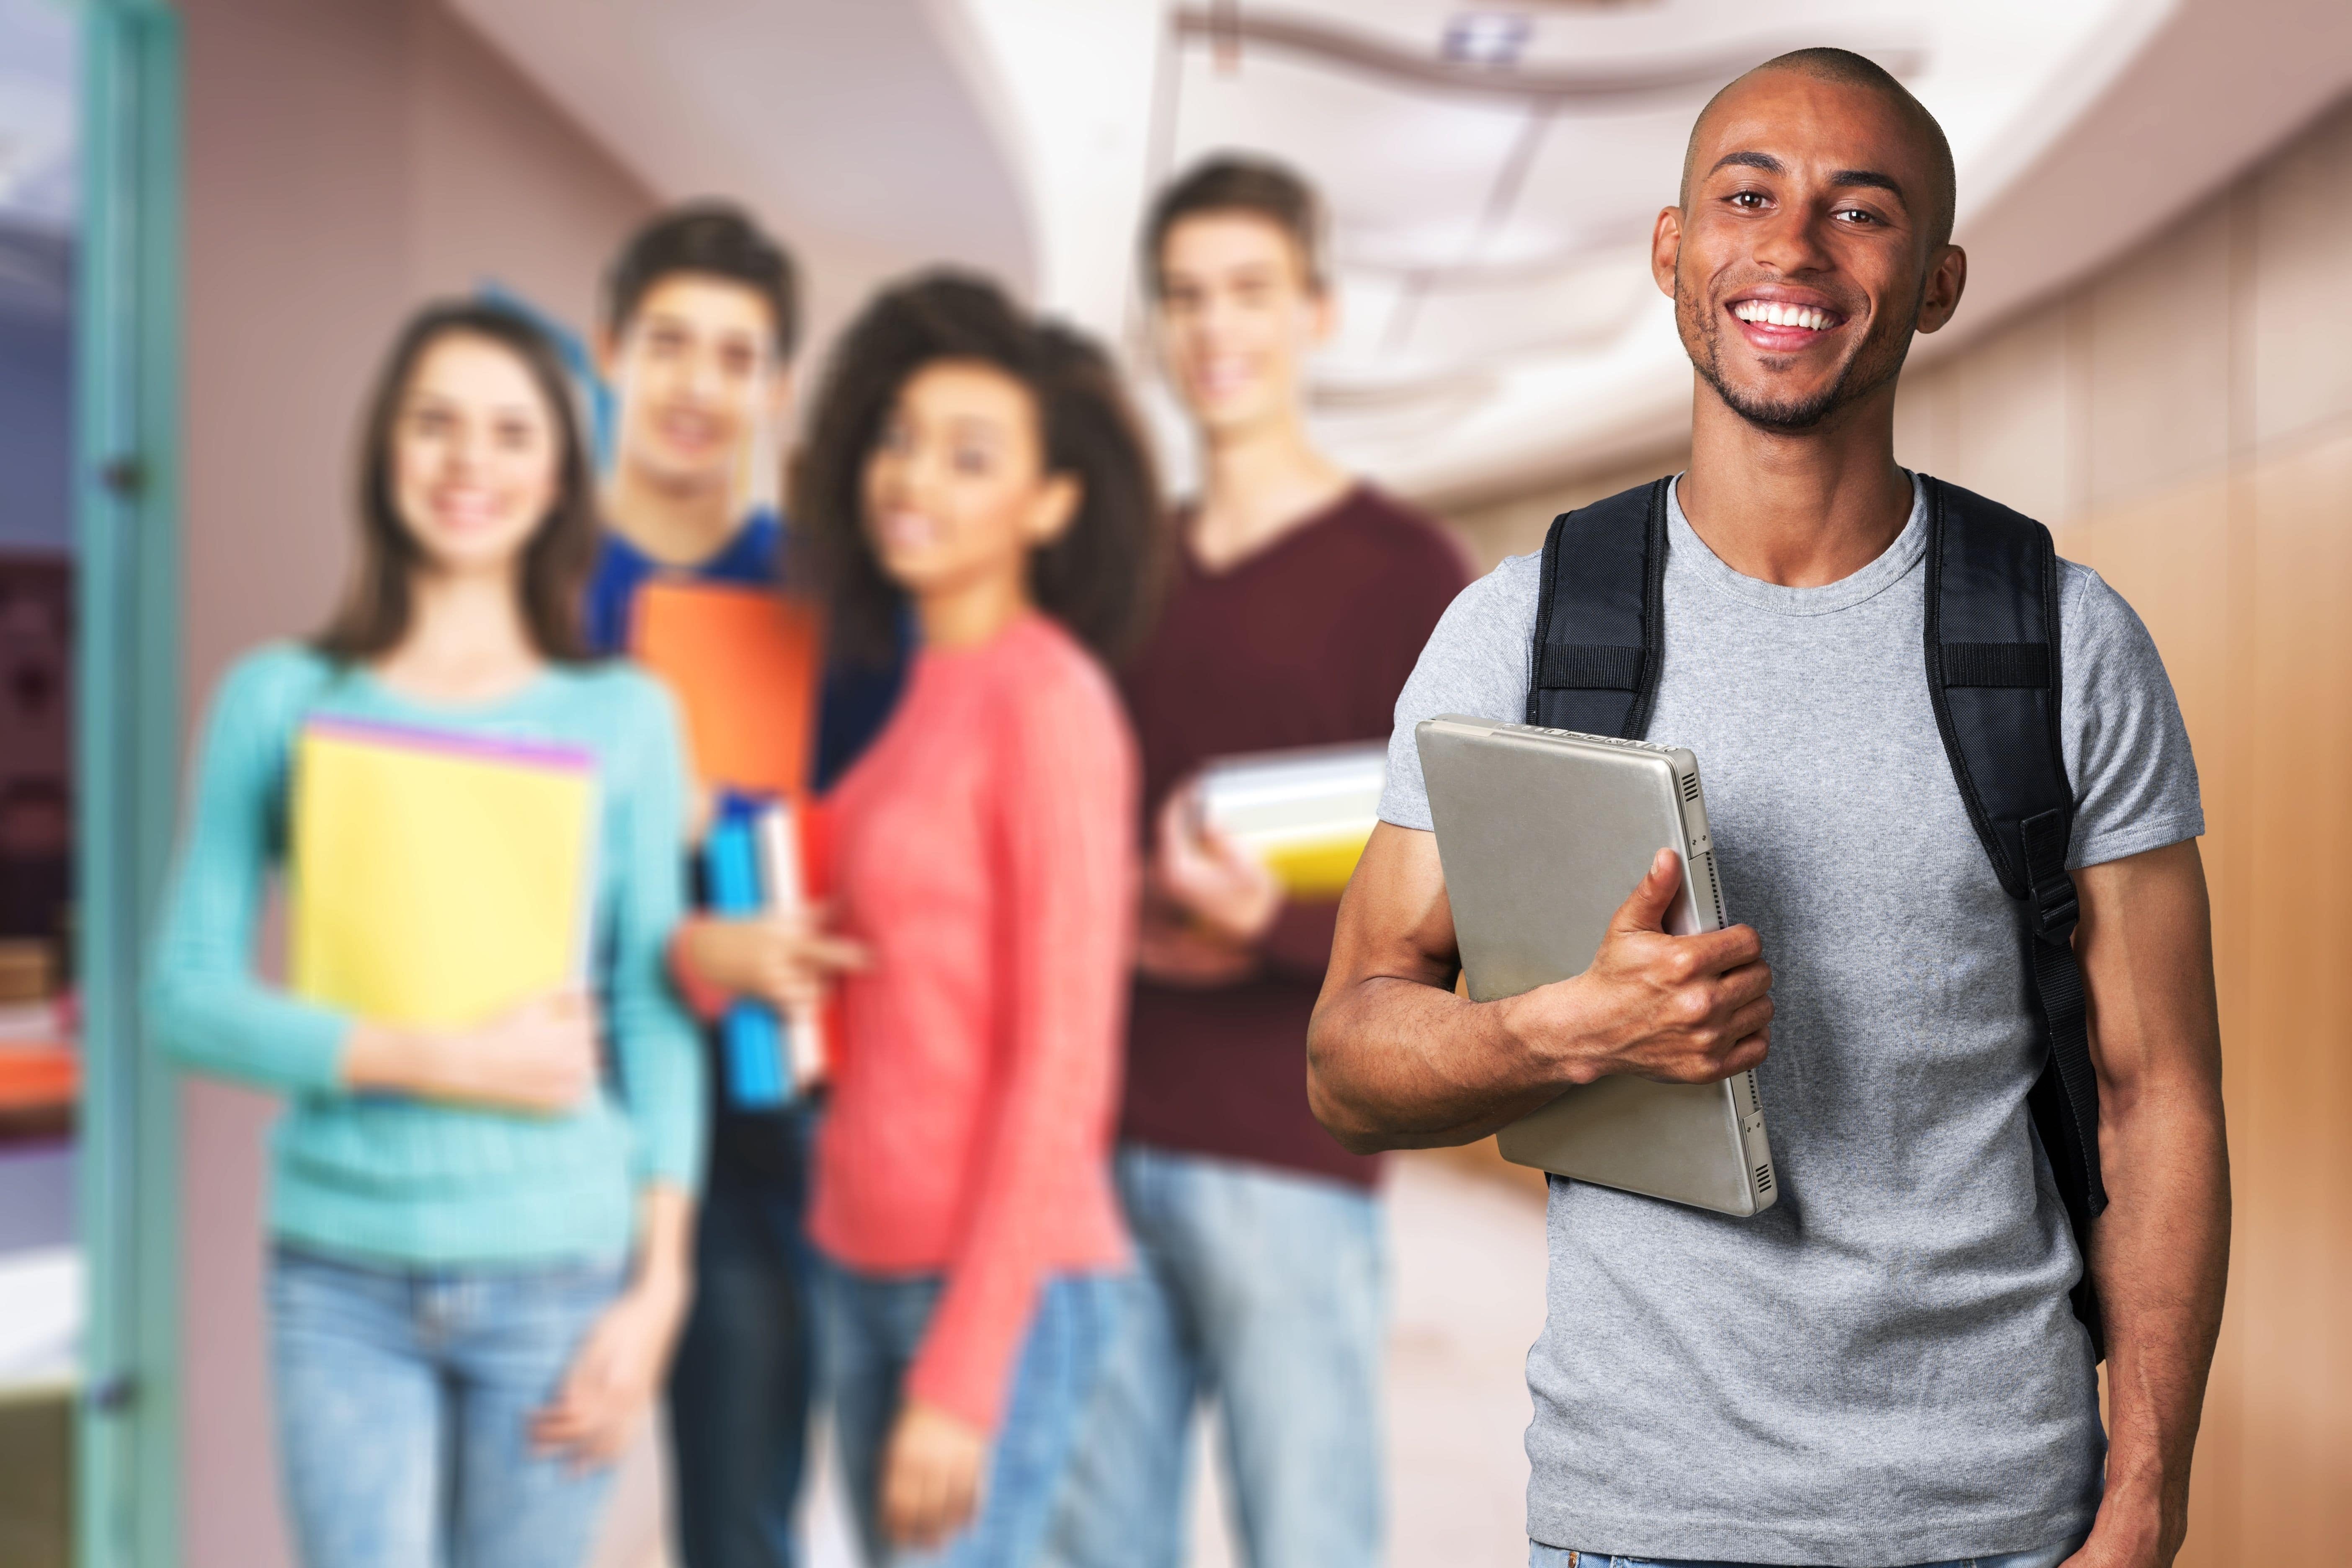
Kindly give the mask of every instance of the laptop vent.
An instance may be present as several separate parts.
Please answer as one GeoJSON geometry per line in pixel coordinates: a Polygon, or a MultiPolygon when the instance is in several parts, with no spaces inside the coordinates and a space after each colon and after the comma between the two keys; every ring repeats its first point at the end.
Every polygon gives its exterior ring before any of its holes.
{"type": "Polygon", "coordinates": [[[1760,1099],[1758,1091],[1756,1077],[1752,1069],[1741,1075],[1741,1085],[1745,1092],[1748,1112],[1751,1114],[1760,1111],[1760,1099]]]}
{"type": "MultiPolygon", "coordinates": [[[[1691,869],[1695,880],[1703,877],[1705,887],[1705,896],[1711,900],[1717,921],[1717,929],[1726,929],[1729,924],[1713,851],[1707,850],[1693,857],[1691,869]]],[[[1694,888],[1695,898],[1700,895],[1694,888]]]]}
{"type": "Polygon", "coordinates": [[[1773,1190],[1774,1183],[1771,1164],[1765,1163],[1755,1167],[1755,1184],[1759,1193],[1768,1193],[1773,1190]]]}
{"type": "Polygon", "coordinates": [[[1694,772],[1683,775],[1681,781],[1682,798],[1686,803],[1694,801],[1697,798],[1699,791],[1699,782],[1697,773],[1694,772]]]}

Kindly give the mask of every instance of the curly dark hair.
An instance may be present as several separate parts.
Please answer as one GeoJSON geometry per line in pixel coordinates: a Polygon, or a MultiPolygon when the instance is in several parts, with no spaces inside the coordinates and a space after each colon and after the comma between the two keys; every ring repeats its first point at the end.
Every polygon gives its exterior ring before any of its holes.
{"type": "Polygon", "coordinates": [[[522,363],[546,404],[557,437],[558,492],[548,512],[526,544],[517,583],[520,608],[530,640],[543,658],[563,663],[591,659],[582,607],[600,538],[596,497],[572,384],[551,341],[537,325],[503,305],[471,300],[429,303],[407,320],[378,374],[362,426],[358,495],[361,548],[356,568],[337,611],[311,645],[338,664],[362,661],[388,653],[405,637],[413,616],[412,577],[424,557],[398,514],[394,494],[393,434],[412,378],[427,350],[448,337],[474,337],[502,346],[522,363]]]}
{"type": "Polygon", "coordinates": [[[1083,490],[1077,514],[1059,538],[1032,552],[1030,585],[1034,601],[1108,661],[1115,662],[1133,647],[1154,605],[1165,552],[1160,499],[1150,451],[1108,356],[1089,340],[1069,328],[1034,321],[986,279],[940,270],[884,290],[850,326],[831,354],[809,433],[790,486],[797,568],[786,575],[812,584],[827,599],[836,648],[850,658],[879,663],[894,649],[904,595],[884,573],[863,526],[864,470],[899,392],[918,372],[941,361],[976,362],[999,370],[1029,390],[1039,418],[1046,469],[1076,478],[1083,490]]]}

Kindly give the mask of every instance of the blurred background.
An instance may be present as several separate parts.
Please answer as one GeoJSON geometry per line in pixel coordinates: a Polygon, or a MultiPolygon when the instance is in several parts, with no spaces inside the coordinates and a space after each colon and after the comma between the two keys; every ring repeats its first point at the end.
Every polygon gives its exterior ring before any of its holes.
{"type": "MultiPolygon", "coordinates": [[[[2352,812],[2315,810],[2352,767],[2352,10],[2338,0],[188,0],[178,5],[0,0],[0,1563],[53,1563],[78,1511],[87,1563],[284,1564],[263,1387],[259,1207],[267,1101],[142,1064],[123,992],[167,830],[184,717],[236,649],[317,622],[344,572],[353,414],[388,333],[424,296],[495,289],[582,336],[606,255],[661,204],[707,194],[740,199],[798,253],[810,284],[812,374],[829,335],[880,280],[941,259],[979,268],[1122,348],[1175,481],[1190,474],[1184,433],[1145,355],[1132,237],[1148,194],[1173,169],[1220,147],[1275,153],[1328,195],[1342,326],[1312,380],[1317,432],[1336,458],[1448,520],[1480,568],[1536,545],[1555,512],[1681,464],[1691,378],[1644,254],[1696,108],[1729,77],[1785,48],[1830,43],[1868,53],[1906,81],[1951,134],[1971,280],[1958,321],[1916,350],[1898,405],[1898,458],[2037,515],[2132,600],[2160,644],[2189,721],[2207,798],[2237,1202],[2231,1299],[2200,1452],[2189,1552],[2199,1566],[2340,1563],[2352,1527],[2352,812]]],[[[1477,1155],[1403,1160],[1393,1169],[1392,1561],[1407,1566],[1524,1562],[1521,1359],[1541,1319],[1541,1186],[1477,1155]]],[[[662,1562],[658,1465],[635,1456],[601,1560],[618,1568],[662,1562]]],[[[818,1560],[847,1561],[840,1521],[820,1507],[818,1560]]]]}

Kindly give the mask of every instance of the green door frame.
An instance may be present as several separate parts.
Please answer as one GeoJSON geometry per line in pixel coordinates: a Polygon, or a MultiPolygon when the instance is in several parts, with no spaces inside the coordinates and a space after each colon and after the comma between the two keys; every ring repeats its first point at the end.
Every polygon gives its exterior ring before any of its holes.
{"type": "Polygon", "coordinates": [[[77,1560],[81,1568],[168,1568],[178,1562],[180,1451],[179,1100],[175,1075],[147,1048],[141,1003],[149,928],[170,847],[180,759],[179,629],[181,132],[179,17],[164,0],[81,0],[80,227],[76,297],[77,753],[79,910],[78,973],[83,1005],[79,1210],[88,1300],[75,1468],[77,1560]]]}

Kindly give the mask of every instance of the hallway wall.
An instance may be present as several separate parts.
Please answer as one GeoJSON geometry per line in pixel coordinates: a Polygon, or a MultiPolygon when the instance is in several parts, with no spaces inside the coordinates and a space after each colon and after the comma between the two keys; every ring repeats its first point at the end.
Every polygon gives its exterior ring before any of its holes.
{"type": "MultiPolygon", "coordinates": [[[[2352,318],[2341,298],[2352,270],[2352,99],[2118,264],[1952,356],[1906,374],[1895,414],[1897,458],[2041,517],[2063,553],[2101,572],[2138,610],[2166,658],[2196,747],[2210,828],[2202,847],[2213,896],[2236,1214],[2229,1305],[2198,1453],[2190,1540],[2180,1568],[2333,1561],[2352,1527],[2352,1427],[2344,1412],[2352,1357],[2341,1323],[2352,1273],[2352,826],[2340,808],[2352,778],[2352,318]]],[[[1454,511],[1454,521],[1483,563],[1538,547],[1554,512],[1682,466],[1687,447],[1626,469],[1454,511]]]]}
{"type": "MultiPolygon", "coordinates": [[[[576,325],[587,323],[603,257],[653,204],[651,196],[434,0],[186,0],[187,323],[185,688],[192,721],[228,659],[260,639],[301,635],[323,620],[349,560],[352,437],[365,388],[398,322],[415,302],[495,278],[576,325]]],[[[286,1563],[268,1418],[260,1305],[262,1151],[272,1102],[258,1095],[191,1078],[184,1091],[184,1562],[198,1567],[275,1568],[286,1563]]]]}

